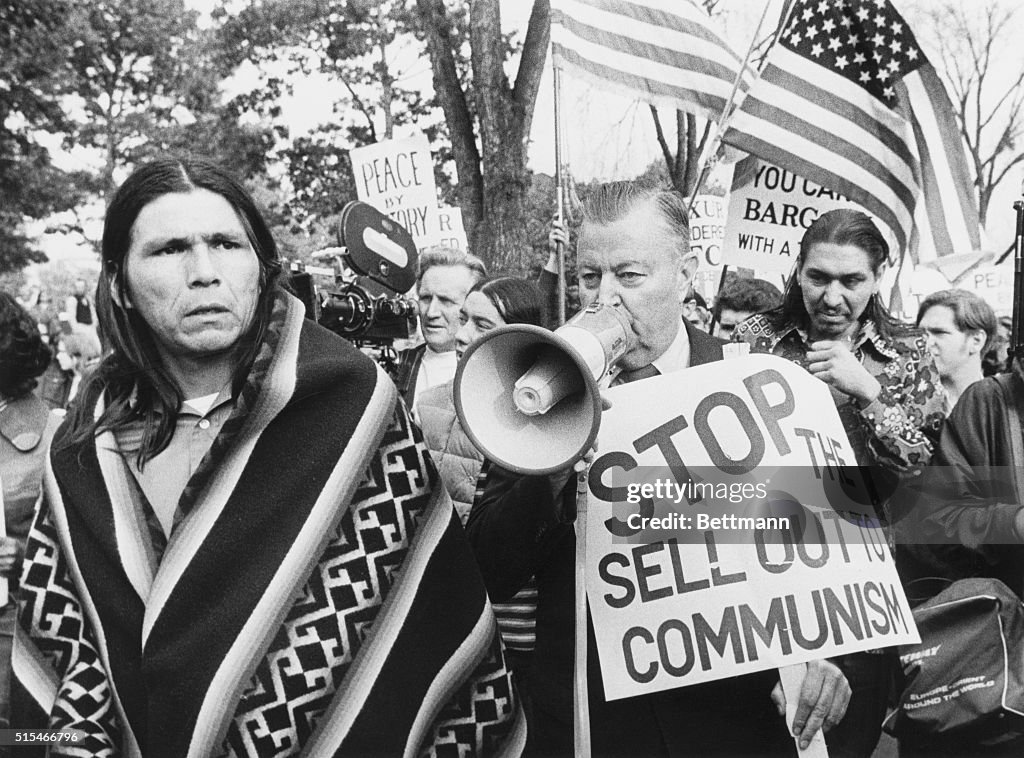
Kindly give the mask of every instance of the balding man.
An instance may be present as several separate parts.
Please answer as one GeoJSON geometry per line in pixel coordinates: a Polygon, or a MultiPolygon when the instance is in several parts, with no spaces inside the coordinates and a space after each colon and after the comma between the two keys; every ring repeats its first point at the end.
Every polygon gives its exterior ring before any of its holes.
{"type": "MultiPolygon", "coordinates": [[[[536,575],[538,594],[535,653],[531,677],[534,708],[528,747],[531,755],[573,755],[574,566],[575,556],[575,489],[570,467],[549,476],[517,476],[490,466],[485,485],[470,514],[467,529],[493,601],[506,601],[536,575]]],[[[723,359],[722,343],[684,320],[680,294],[688,291],[698,262],[689,252],[689,233],[685,201],[675,192],[641,189],[627,182],[599,187],[586,201],[577,252],[580,300],[585,307],[596,303],[617,308],[632,327],[637,343],[620,360],[619,381],[628,382],[659,374],[679,374],[679,391],[686,391],[685,368],[723,359]]],[[[592,748],[595,755],[696,756],[795,755],[794,743],[770,698],[778,677],[771,671],[606,703],[592,632],[589,628],[588,670],[592,748]]],[[[797,720],[807,741],[821,725],[839,722],[850,691],[843,676],[834,665],[820,660],[809,667],[809,680],[818,683],[814,697],[800,698],[797,720]]]]}

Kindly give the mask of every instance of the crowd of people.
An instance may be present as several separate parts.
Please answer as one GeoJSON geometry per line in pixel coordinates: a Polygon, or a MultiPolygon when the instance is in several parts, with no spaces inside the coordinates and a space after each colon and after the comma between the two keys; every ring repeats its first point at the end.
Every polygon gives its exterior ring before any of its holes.
{"type": "MultiPolygon", "coordinates": [[[[576,558],[577,474],[589,456],[542,476],[507,471],[476,448],[454,409],[453,380],[466,350],[489,331],[514,323],[550,328],[556,266],[550,261],[537,281],[488,274],[482,260],[444,247],[421,254],[417,286],[422,344],[403,352],[394,378],[340,337],[309,321],[285,284],[275,241],[249,193],[226,172],[206,162],[161,159],[140,167],[121,185],[107,210],[95,296],[82,281],[55,325],[45,306],[0,294],[0,462],[6,535],[0,538],[0,574],[11,586],[0,620],[0,718],[16,729],[77,729],[74,746],[52,745],[53,754],[151,756],[220,755],[573,755],[576,558]]],[[[1023,552],[1005,545],[1024,541],[1024,505],[991,497],[968,480],[973,465],[1013,465],[1004,418],[1016,408],[984,375],[1012,371],[991,306],[963,290],[940,291],[923,300],[914,326],[890,315],[878,294],[890,249],[870,217],[853,209],[825,212],[807,229],[785,291],[752,277],[734,277],[709,305],[696,293],[686,203],[675,191],[613,182],[584,198],[576,253],[580,304],[616,308],[636,337],[607,381],[619,384],[670,374],[683,391],[688,368],[722,360],[728,341],[793,361],[827,386],[882,521],[895,523],[890,495],[937,460],[957,467],[965,480],[921,504],[920,522],[971,558],[947,564],[920,543],[907,561],[895,529],[886,533],[909,582],[912,565],[1001,578],[1019,594],[1024,592],[1023,552]]],[[[808,663],[790,725],[775,669],[607,702],[592,626],[587,622],[590,743],[596,756],[791,756],[825,730],[830,756],[870,756],[878,743],[898,667],[891,647],[808,663]]],[[[1024,748],[1020,735],[1008,734],[995,746],[968,741],[904,741],[900,750],[1014,756],[1024,748]]],[[[556,224],[550,241],[566,244],[565,229],[556,224]]]]}

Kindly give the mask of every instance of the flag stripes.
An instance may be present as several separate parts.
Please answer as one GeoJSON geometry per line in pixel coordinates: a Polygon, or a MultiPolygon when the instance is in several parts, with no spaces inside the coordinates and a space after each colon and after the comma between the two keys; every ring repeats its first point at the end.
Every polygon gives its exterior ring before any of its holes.
{"type": "Polygon", "coordinates": [[[732,119],[723,141],[850,198],[891,229],[899,256],[908,249],[915,262],[980,248],[979,226],[963,144],[946,91],[911,32],[888,0],[849,0],[836,4],[796,0],[789,24],[770,53],[767,66],[732,119]]]}
{"type": "Polygon", "coordinates": [[[936,72],[930,67],[922,67],[918,76],[904,81],[911,106],[911,118],[920,155],[922,186],[921,211],[914,215],[922,240],[916,249],[911,246],[913,260],[927,261],[947,255],[964,253],[980,249],[980,222],[971,190],[970,173],[957,123],[945,89],[936,72]]]}
{"type": "MultiPolygon", "coordinates": [[[[741,60],[711,27],[707,15],[688,0],[673,2],[669,0],[552,0],[552,47],[554,58],[574,73],[599,80],[608,85],[653,102],[662,103],[715,120],[719,118],[729,98],[741,67],[741,60]]],[[[747,75],[739,87],[745,90],[753,76],[747,75]]]]}
{"type": "Polygon", "coordinates": [[[913,135],[909,125],[881,103],[863,96],[856,84],[835,76],[822,67],[809,65],[801,56],[785,48],[777,47],[757,86],[747,96],[739,111],[735,113],[723,141],[848,197],[871,213],[890,228],[900,247],[905,247],[913,221],[915,201],[919,188],[915,175],[918,170],[917,157],[912,153],[913,135]]]}

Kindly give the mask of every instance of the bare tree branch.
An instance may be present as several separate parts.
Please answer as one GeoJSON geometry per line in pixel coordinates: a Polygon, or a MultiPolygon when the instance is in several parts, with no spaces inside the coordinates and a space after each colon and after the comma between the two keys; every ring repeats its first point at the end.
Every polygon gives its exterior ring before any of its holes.
{"type": "Polygon", "coordinates": [[[674,159],[670,148],[665,137],[662,125],[656,108],[652,103],[649,107],[654,123],[658,143],[661,148],[668,172],[671,176],[674,166],[674,159]]]}
{"type": "Polygon", "coordinates": [[[524,140],[529,137],[533,114],[544,66],[547,59],[546,53],[550,38],[550,0],[535,0],[528,25],[513,93],[519,124],[518,128],[524,140]]]}
{"type": "Polygon", "coordinates": [[[427,38],[428,51],[433,62],[433,85],[450,129],[453,153],[459,178],[457,189],[460,206],[467,222],[465,224],[471,247],[474,243],[474,228],[482,216],[483,200],[483,190],[480,154],[476,143],[473,121],[460,83],[452,49],[450,26],[443,0],[417,0],[417,8],[423,20],[427,38]]]}

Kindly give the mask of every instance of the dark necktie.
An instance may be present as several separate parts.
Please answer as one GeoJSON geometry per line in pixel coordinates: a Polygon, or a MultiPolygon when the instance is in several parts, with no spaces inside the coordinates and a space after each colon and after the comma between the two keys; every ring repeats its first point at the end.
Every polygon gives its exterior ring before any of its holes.
{"type": "Polygon", "coordinates": [[[631,370],[624,370],[620,372],[613,383],[614,386],[625,384],[660,375],[659,371],[653,364],[649,364],[640,368],[631,370]]]}

